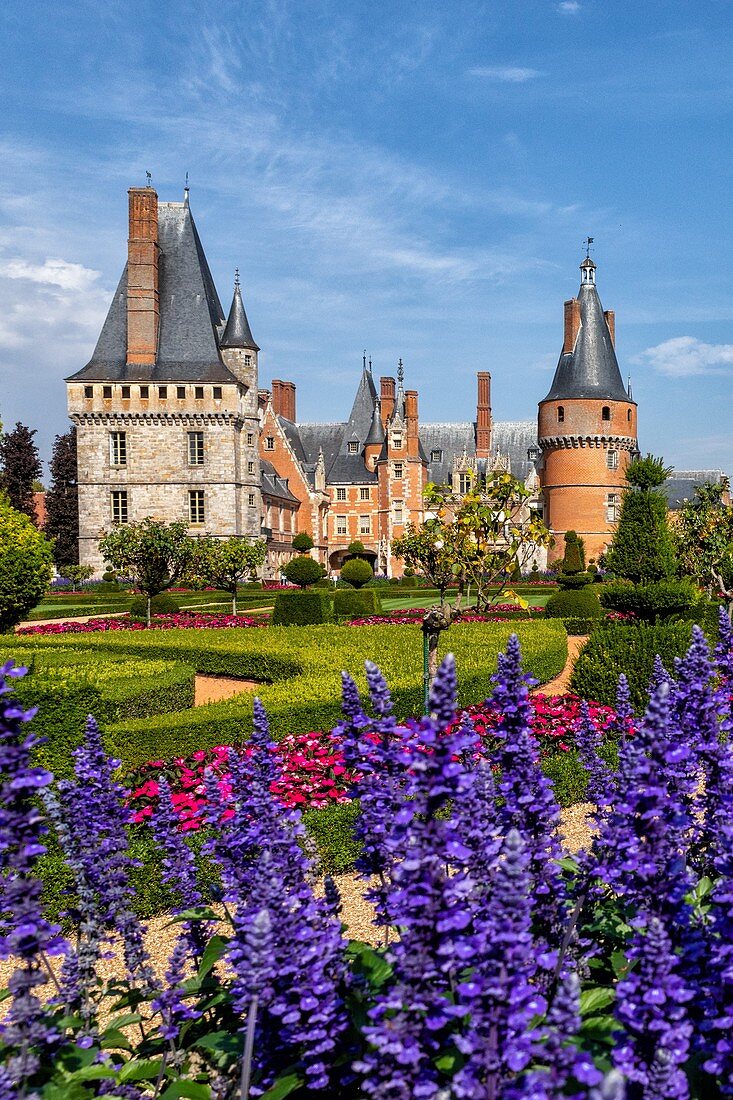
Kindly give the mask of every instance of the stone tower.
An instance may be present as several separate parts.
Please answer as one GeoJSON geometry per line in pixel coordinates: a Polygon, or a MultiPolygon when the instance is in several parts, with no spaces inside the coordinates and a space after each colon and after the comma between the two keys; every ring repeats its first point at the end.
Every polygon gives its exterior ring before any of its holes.
{"type": "Polygon", "coordinates": [[[551,558],[556,559],[564,555],[564,533],[573,529],[584,539],[587,557],[597,557],[609,543],[618,514],[622,492],[626,486],[625,471],[637,448],[637,405],[623,383],[615,352],[615,313],[603,310],[596,288],[596,264],[587,256],[581,264],[581,286],[577,297],[564,303],[564,342],[550,391],[539,404],[538,443],[542,453],[540,470],[545,522],[556,538],[551,558]]]}
{"type": "Polygon", "coordinates": [[[68,415],[77,426],[80,541],[80,561],[99,570],[104,566],[97,547],[100,537],[113,526],[152,516],[166,521],[185,520],[192,535],[260,537],[261,521],[257,363],[258,348],[252,337],[237,279],[229,317],[225,319],[186,195],[183,202],[159,202],[154,188],[130,188],[127,262],[90,362],[67,380],[68,415]]]}

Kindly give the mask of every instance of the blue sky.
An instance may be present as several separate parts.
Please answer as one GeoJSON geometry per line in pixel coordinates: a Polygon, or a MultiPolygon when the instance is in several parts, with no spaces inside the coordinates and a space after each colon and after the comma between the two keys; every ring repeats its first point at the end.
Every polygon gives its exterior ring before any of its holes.
{"type": "Polygon", "coordinates": [[[181,198],[186,170],[191,178],[191,204],[222,300],[228,308],[234,267],[239,265],[251,326],[261,349],[261,382],[288,377],[297,383],[299,419],[340,419],[348,413],[365,347],[373,357],[375,374],[393,373],[400,355],[426,421],[473,418],[476,370],[491,370],[496,419],[530,418],[548,389],[562,340],[562,301],[577,292],[583,238],[592,234],[601,301],[617,312],[617,352],[639,402],[640,445],[680,468],[733,468],[733,435],[729,429],[733,366],[733,220],[730,216],[733,4],[729,1],[521,0],[371,3],[348,0],[163,0],[5,1],[0,10],[0,420],[36,426],[44,455],[66,423],[63,377],[87,362],[125,259],[127,187],[142,184],[149,169],[161,200],[181,198]]]}

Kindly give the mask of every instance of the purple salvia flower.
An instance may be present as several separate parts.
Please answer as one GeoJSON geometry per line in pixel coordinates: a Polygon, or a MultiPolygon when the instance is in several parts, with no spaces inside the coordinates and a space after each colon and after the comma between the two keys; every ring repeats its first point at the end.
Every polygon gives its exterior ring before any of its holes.
{"type": "Polygon", "coordinates": [[[388,686],[378,666],[370,661],[366,661],[365,665],[366,677],[372,705],[374,710],[380,717],[384,717],[392,713],[393,705],[388,686]]]}
{"type": "Polygon", "coordinates": [[[311,869],[301,846],[304,831],[299,812],[285,808],[270,790],[280,773],[264,710],[257,702],[250,755],[230,754],[235,813],[223,823],[211,849],[221,868],[227,899],[234,903],[233,934],[226,954],[235,975],[232,988],[236,1007],[246,1015],[254,996],[259,1002],[255,1059],[259,1088],[270,1087],[278,1071],[291,1063],[301,1063],[309,1089],[318,1090],[329,1085],[329,1059],[346,1024],[339,988],[345,979],[344,950],[340,922],[330,913],[328,900],[315,898],[310,882],[311,869]],[[251,954],[254,936],[263,953],[267,947],[267,958],[260,956],[255,969],[251,954]],[[263,939],[261,912],[269,913],[269,935],[263,939]],[[266,972],[272,980],[263,981],[266,972]]]}
{"type": "Polygon", "coordinates": [[[429,705],[430,713],[440,728],[447,728],[455,717],[457,694],[457,682],[455,660],[452,654],[448,654],[439,667],[430,689],[429,698],[429,705]]]}
{"type": "Polygon", "coordinates": [[[203,898],[197,884],[196,867],[193,855],[180,830],[178,819],[173,806],[170,787],[166,778],[162,775],[158,781],[159,793],[157,811],[153,818],[153,831],[157,842],[163,852],[163,882],[178,895],[180,904],[172,909],[174,913],[201,905],[203,898]]]}
{"type": "Polygon", "coordinates": [[[546,1003],[536,987],[537,959],[532,934],[532,881],[529,850],[518,830],[512,828],[506,836],[502,859],[497,862],[488,915],[477,928],[471,974],[457,988],[458,1003],[470,1017],[465,1031],[454,1039],[466,1062],[452,1081],[452,1094],[464,1100],[483,1100],[487,1097],[502,1097],[505,1093],[505,1086],[525,1070],[531,1061],[537,1037],[531,1021],[545,1011],[546,1003]]]}
{"type": "Polygon", "coordinates": [[[44,918],[41,911],[41,884],[34,874],[37,858],[46,851],[42,838],[46,830],[42,815],[34,803],[34,797],[52,781],[52,776],[44,769],[32,766],[31,753],[40,741],[26,726],[36,711],[24,711],[12,696],[9,681],[25,673],[8,661],[0,670],[0,958],[14,957],[20,962],[7,983],[13,1001],[1,1027],[2,1038],[10,1050],[6,1058],[5,1076],[25,1094],[25,1082],[41,1064],[45,1053],[60,1037],[46,1017],[35,990],[47,980],[42,970],[42,957],[64,951],[58,928],[44,918]]]}
{"type": "MultiPolygon", "coordinates": [[[[580,1030],[580,982],[576,972],[570,971],[559,984],[554,998],[546,1017],[542,1035],[535,1054],[535,1059],[546,1067],[541,1071],[531,1072],[528,1077],[542,1100],[564,1096],[572,1078],[584,1086],[597,1086],[603,1083],[603,1075],[596,1067],[590,1055],[579,1049],[575,1042],[580,1030]]],[[[578,1098],[578,1092],[572,1094],[578,1098]]]]}
{"type": "Polygon", "coordinates": [[[402,764],[406,777],[406,799],[385,835],[385,848],[394,855],[390,882],[384,895],[387,920],[400,929],[399,939],[388,948],[387,956],[393,967],[391,979],[380,990],[364,1031],[372,1048],[354,1068],[363,1073],[362,1092],[387,1100],[406,1100],[413,1097],[437,1097],[446,1080],[433,1062],[458,1018],[466,1012],[445,995],[473,957],[471,882],[463,866],[470,853],[462,841],[453,819],[443,814],[473,780],[460,758],[475,745],[467,742],[462,728],[448,732],[442,726],[452,718],[455,700],[455,673],[452,655],[447,656],[435,679],[430,704],[435,717],[408,723],[412,734],[402,750],[402,764]]]}
{"type": "Polygon", "coordinates": [[[644,1100],[685,1100],[689,1095],[689,1085],[683,1068],[688,1058],[692,1028],[688,1016],[688,1005],[695,994],[679,974],[679,960],[675,954],[662,921],[651,913],[645,913],[638,920],[636,933],[628,952],[630,960],[636,964],[618,984],[615,1014],[625,1030],[618,1035],[613,1052],[614,1062],[630,1082],[642,1086],[644,1100]]]}
{"type": "Polygon", "coordinates": [[[191,1005],[186,1003],[184,985],[187,963],[191,953],[191,940],[188,932],[184,931],[179,936],[170,956],[165,976],[165,985],[151,1003],[152,1010],[161,1014],[160,1034],[167,1040],[173,1042],[178,1039],[181,1026],[184,1021],[198,1018],[202,1014],[191,1005]]]}
{"type": "Polygon", "coordinates": [[[718,831],[715,846],[714,873],[719,876],[711,896],[711,905],[708,918],[710,925],[708,933],[709,953],[706,959],[701,985],[702,1003],[697,1013],[702,1034],[702,1048],[706,1058],[704,1068],[717,1077],[722,1096],[733,1096],[733,818],[728,807],[721,805],[711,825],[718,831]]]}
{"type": "Polygon", "coordinates": [[[73,752],[75,780],[60,782],[58,786],[60,807],[73,839],[74,850],[70,854],[84,878],[89,896],[93,898],[99,919],[119,933],[123,941],[125,961],[128,973],[144,990],[153,991],[155,980],[145,947],[143,930],[132,908],[134,893],[128,876],[135,864],[129,853],[127,830],[131,815],[126,805],[126,792],[114,778],[119,762],[106,755],[97,723],[91,715],[87,720],[83,743],[73,752]]]}
{"type": "Polygon", "coordinates": [[[587,797],[595,806],[606,805],[613,797],[613,782],[609,767],[600,755],[601,737],[597,728],[591,717],[588,703],[583,699],[580,709],[580,717],[576,727],[576,738],[580,759],[588,774],[587,797]]]}
{"type": "Polygon", "coordinates": [[[648,689],[650,697],[654,693],[661,684],[665,683],[671,687],[674,682],[673,678],[664,665],[659,654],[657,654],[654,659],[652,673],[648,689]]]}
{"type": "Polygon", "coordinates": [[[551,944],[560,942],[568,911],[567,891],[558,861],[562,855],[558,834],[560,814],[552,782],[540,769],[539,747],[531,728],[532,714],[528,688],[535,682],[522,672],[520,647],[516,634],[509,638],[506,654],[500,654],[491,704],[501,716],[495,735],[499,743],[491,763],[499,768],[498,793],[504,802],[499,811],[500,828],[505,835],[511,829],[517,829],[526,845],[535,898],[535,929],[539,938],[538,949],[543,964],[550,970],[555,966],[556,953],[551,944]]]}

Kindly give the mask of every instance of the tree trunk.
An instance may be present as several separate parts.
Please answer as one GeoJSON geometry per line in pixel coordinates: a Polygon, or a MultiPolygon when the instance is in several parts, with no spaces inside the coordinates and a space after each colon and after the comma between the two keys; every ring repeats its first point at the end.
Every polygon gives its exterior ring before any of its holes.
{"type": "Polygon", "coordinates": [[[237,597],[236,586],[232,593],[232,613],[235,617],[237,613],[237,597]]]}
{"type": "Polygon", "coordinates": [[[148,593],[146,596],[147,606],[147,625],[149,629],[151,625],[151,597],[148,593]]]}

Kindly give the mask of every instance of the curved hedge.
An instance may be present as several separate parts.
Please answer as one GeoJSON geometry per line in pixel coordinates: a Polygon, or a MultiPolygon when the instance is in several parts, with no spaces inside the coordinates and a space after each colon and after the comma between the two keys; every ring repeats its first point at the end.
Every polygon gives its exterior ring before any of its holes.
{"type": "MultiPolygon", "coordinates": [[[[199,672],[258,680],[262,685],[257,692],[268,712],[274,736],[332,728],[341,719],[341,669],[347,669],[365,691],[364,660],[372,659],[381,667],[394,692],[396,712],[402,717],[422,713],[422,633],[413,625],[373,626],[362,629],[326,625],[258,630],[236,629],[188,630],[15,637],[11,654],[19,661],[27,654],[44,654],[59,648],[92,654],[103,664],[109,654],[181,662],[199,672]]],[[[150,760],[189,754],[197,749],[246,740],[251,729],[253,694],[245,693],[219,703],[145,717],[129,715],[122,721],[103,713],[100,717],[108,749],[130,769],[150,760]]],[[[553,623],[457,623],[441,635],[441,654],[453,650],[458,664],[460,704],[479,702],[489,694],[498,656],[513,631],[519,635],[526,669],[543,683],[559,674],[567,660],[567,636],[561,622],[553,623]]]]}

